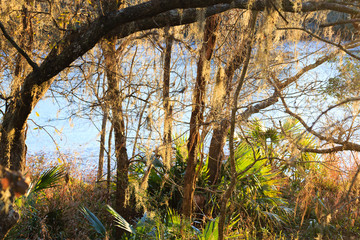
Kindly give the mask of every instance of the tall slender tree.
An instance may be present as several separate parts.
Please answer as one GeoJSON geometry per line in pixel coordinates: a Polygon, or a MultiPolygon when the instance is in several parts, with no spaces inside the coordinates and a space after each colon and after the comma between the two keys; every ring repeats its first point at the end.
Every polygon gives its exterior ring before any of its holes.
{"type": "Polygon", "coordinates": [[[216,39],[216,32],[219,26],[219,16],[215,15],[214,16],[207,18],[205,23],[203,43],[199,53],[199,59],[197,65],[197,75],[193,95],[193,104],[190,122],[190,133],[188,143],[188,154],[187,165],[184,180],[184,197],[182,207],[182,212],[185,217],[191,217],[193,208],[193,199],[196,186],[196,168],[199,151],[200,129],[203,122],[203,118],[205,107],[206,84],[209,79],[210,67],[210,61],[215,47],[216,39]]]}

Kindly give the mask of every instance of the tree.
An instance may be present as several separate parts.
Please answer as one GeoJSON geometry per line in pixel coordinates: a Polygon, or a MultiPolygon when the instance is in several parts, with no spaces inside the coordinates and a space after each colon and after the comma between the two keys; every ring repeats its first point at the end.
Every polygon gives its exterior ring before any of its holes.
{"type": "MultiPolygon", "coordinates": [[[[303,13],[327,10],[342,12],[356,16],[360,11],[357,5],[350,5],[346,2],[312,1],[308,2],[276,1],[210,0],[204,1],[176,0],[174,1],[154,1],[141,3],[118,10],[116,1],[104,1],[103,10],[98,16],[82,16],[77,23],[59,25],[56,18],[53,18],[51,11],[47,12],[46,3],[34,1],[33,5],[46,12],[43,20],[53,28],[53,38],[61,37],[61,40],[55,43],[54,39],[45,42],[51,47],[44,50],[35,49],[39,44],[44,45],[44,37],[25,42],[12,36],[10,29],[15,22],[8,24],[1,19],[0,26],[5,38],[31,68],[23,77],[20,88],[14,87],[8,95],[2,96],[7,108],[4,111],[1,132],[0,152],[1,164],[19,171],[24,163],[26,122],[32,110],[53,83],[56,76],[100,42],[104,52],[110,98],[118,100],[111,102],[112,122],[115,134],[115,146],[117,158],[118,206],[123,205],[129,167],[129,161],[126,149],[125,127],[122,106],[122,95],[119,88],[119,81],[116,77],[116,62],[115,44],[117,39],[123,39],[131,34],[145,30],[183,25],[199,21],[199,12],[198,8],[202,8],[202,19],[209,17],[207,22],[214,30],[222,25],[216,22],[220,13],[233,9],[240,9],[265,12],[261,19],[265,23],[257,25],[258,59],[263,75],[259,74],[266,84],[260,85],[255,81],[244,87],[254,92],[264,86],[271,94],[259,103],[255,104],[257,100],[252,97],[253,102],[247,104],[247,108],[241,114],[237,114],[237,104],[228,103],[224,125],[215,124],[209,159],[211,183],[216,182],[226,135],[230,125],[232,136],[235,130],[235,121],[240,120],[244,121],[251,115],[274,104],[281,99],[287,113],[298,119],[304,125],[305,129],[323,141],[339,144],[331,150],[312,150],[312,151],[325,152],[341,150],[358,150],[358,145],[347,140],[345,141],[339,137],[324,136],[310,126],[288,107],[283,95],[284,89],[296,81],[306,72],[327,61],[338,52],[320,58],[312,64],[306,66],[295,75],[282,81],[278,78],[286,71],[276,71],[282,68],[270,69],[269,54],[274,33],[278,31],[300,31],[308,36],[316,38],[332,46],[358,60],[360,58],[352,51],[354,44],[339,45],[305,28],[283,26],[290,21],[307,23],[306,18],[300,20],[296,18],[303,13]],[[30,49],[25,49],[26,44],[37,45],[30,49]],[[280,26],[270,25],[271,21],[276,22],[280,26]],[[230,122],[229,113],[231,108],[232,110],[230,122]],[[273,20],[277,15],[277,21],[273,20]]],[[[213,31],[207,31],[203,48],[200,52],[197,69],[198,75],[194,91],[193,111],[190,121],[190,133],[188,147],[189,155],[184,187],[183,215],[190,217],[196,180],[196,165],[200,142],[200,130],[205,112],[206,81],[204,77],[204,63],[209,64],[215,47],[213,31]]],[[[242,48],[236,50],[233,60],[226,61],[225,76],[226,93],[230,94],[235,70],[241,67],[240,79],[237,83],[239,90],[231,97],[237,102],[246,72],[245,53],[249,55],[252,43],[246,42],[248,37],[245,33],[242,48]]],[[[164,107],[168,110],[167,119],[171,114],[166,98],[169,93],[166,89],[164,93],[164,107]]],[[[26,14],[27,10],[23,10],[25,23],[23,25],[24,32],[28,31],[26,14]]],[[[225,204],[232,192],[232,184],[224,196],[225,204]]],[[[92,7],[83,1],[78,7],[86,9],[92,7]]],[[[169,132],[165,144],[169,145],[169,132]]],[[[235,182],[236,174],[233,169],[232,174],[235,182]]],[[[226,204],[222,209],[222,217],[226,209],[226,204]]],[[[235,146],[230,145],[230,152],[235,146]]],[[[222,99],[219,104],[227,102],[222,99]]],[[[218,225],[223,226],[222,219],[218,225]]],[[[229,142],[233,141],[230,134],[229,142]]],[[[256,75],[256,69],[251,73],[256,75]]],[[[306,148],[301,151],[311,151],[306,148]]],[[[221,69],[219,72],[221,81],[221,69]]],[[[247,61],[251,62],[250,56],[247,61]]]]}
{"type": "Polygon", "coordinates": [[[216,15],[207,19],[205,24],[203,45],[200,51],[199,58],[197,65],[197,76],[194,90],[193,107],[190,122],[190,133],[188,143],[188,155],[187,166],[184,179],[185,179],[184,186],[184,198],[182,208],[183,215],[187,217],[191,217],[192,213],[194,193],[197,175],[196,168],[200,142],[200,128],[203,123],[203,116],[205,109],[205,104],[206,84],[209,78],[210,62],[215,45],[216,39],[216,32],[218,28],[219,19],[216,15]]]}

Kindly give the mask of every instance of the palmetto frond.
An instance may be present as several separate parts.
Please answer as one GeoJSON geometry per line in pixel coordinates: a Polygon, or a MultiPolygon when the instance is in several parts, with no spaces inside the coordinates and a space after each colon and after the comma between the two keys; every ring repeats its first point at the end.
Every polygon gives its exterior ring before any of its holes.
{"type": "Polygon", "coordinates": [[[58,186],[60,180],[64,178],[66,174],[66,170],[64,165],[59,165],[61,166],[56,166],[51,168],[43,173],[35,183],[32,183],[28,191],[28,194],[32,192],[37,192],[46,189],[58,186]]]}
{"type": "Polygon", "coordinates": [[[102,236],[106,236],[106,230],[104,226],[98,218],[87,208],[83,206],[79,207],[79,209],[80,211],[89,222],[94,229],[95,229],[97,233],[101,234],[102,236]]]}
{"type": "Polygon", "coordinates": [[[108,204],[107,207],[108,212],[110,212],[115,219],[116,224],[117,224],[116,226],[130,233],[134,233],[130,224],[119,214],[110,206],[108,204]]]}

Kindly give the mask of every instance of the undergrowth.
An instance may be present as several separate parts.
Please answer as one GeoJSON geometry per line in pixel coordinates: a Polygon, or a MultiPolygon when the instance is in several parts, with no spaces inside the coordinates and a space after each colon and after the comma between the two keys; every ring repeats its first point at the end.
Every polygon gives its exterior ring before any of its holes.
{"type": "MultiPolygon", "coordinates": [[[[214,193],[213,186],[208,186],[206,182],[207,163],[201,165],[195,196],[203,202],[194,209],[194,222],[189,222],[181,218],[181,180],[185,170],[185,155],[177,148],[173,166],[168,173],[160,162],[155,162],[148,179],[148,186],[140,207],[132,219],[125,220],[110,207],[115,203],[112,194],[115,188],[112,182],[108,190],[106,182],[95,182],[93,170],[80,173],[74,157],[66,156],[66,164],[41,165],[38,161],[51,162],[46,155],[28,159],[28,173],[33,180],[33,186],[26,195],[16,199],[15,206],[21,216],[20,220],[8,234],[6,239],[113,239],[114,230],[119,227],[126,230],[123,239],[217,239],[220,192],[229,183],[228,166],[224,164],[218,189],[219,193],[214,193]]],[[[270,163],[265,159],[258,162],[249,169],[245,175],[239,176],[236,190],[229,201],[225,234],[228,239],[360,239],[360,213],[358,196],[360,191],[358,180],[354,179],[357,169],[356,163],[345,165],[340,155],[326,155],[322,161],[328,164],[313,164],[298,166],[287,166],[274,162],[270,163]]],[[[252,149],[243,142],[239,142],[236,155],[238,172],[248,167],[256,157],[261,159],[262,152],[260,147],[255,155],[252,149]]],[[[144,173],[145,163],[138,160],[131,168],[132,184],[139,182],[144,173]]]]}

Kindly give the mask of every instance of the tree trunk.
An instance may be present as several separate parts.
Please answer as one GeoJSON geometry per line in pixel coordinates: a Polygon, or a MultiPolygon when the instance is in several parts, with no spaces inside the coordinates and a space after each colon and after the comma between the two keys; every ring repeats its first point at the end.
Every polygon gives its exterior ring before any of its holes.
{"type": "Polygon", "coordinates": [[[218,182],[221,166],[222,161],[224,157],[223,149],[226,141],[226,137],[229,129],[229,122],[225,120],[220,123],[221,124],[216,124],[214,127],[213,134],[211,140],[209,149],[208,164],[208,183],[211,185],[216,185],[218,182]]]}
{"type": "Polygon", "coordinates": [[[107,188],[108,198],[108,202],[110,202],[110,190],[111,172],[111,149],[112,143],[111,145],[112,140],[113,126],[111,126],[108,137],[108,144],[107,161],[107,188]]]}
{"type": "Polygon", "coordinates": [[[40,70],[29,74],[20,92],[15,96],[13,100],[9,105],[5,112],[1,128],[0,157],[0,164],[4,166],[9,166],[10,169],[15,170],[21,170],[23,167],[26,151],[25,140],[26,122],[33,108],[43,96],[50,86],[53,81],[53,79],[44,82],[38,85],[34,82],[44,78],[40,70]]]}
{"type": "Polygon", "coordinates": [[[173,36],[168,33],[169,29],[167,27],[166,32],[166,46],[164,56],[164,73],[163,78],[164,76],[163,82],[164,80],[163,87],[163,104],[165,113],[164,122],[164,134],[163,145],[164,143],[163,159],[165,167],[169,170],[170,166],[172,147],[172,120],[173,108],[171,103],[169,94],[170,88],[170,73],[171,57],[173,41],[173,36]]]}
{"type": "Polygon", "coordinates": [[[19,218],[19,214],[12,208],[12,203],[16,195],[20,195],[25,194],[28,187],[28,182],[24,180],[24,179],[19,172],[11,171],[7,169],[0,165],[0,225],[0,239],[3,239],[7,233],[17,222],[19,218]]]}
{"type": "MultiPolygon", "coordinates": [[[[120,215],[126,219],[128,218],[125,206],[126,204],[126,191],[128,187],[128,176],[129,164],[130,162],[128,158],[126,146],[126,142],[125,127],[123,115],[122,106],[123,99],[119,89],[120,81],[118,74],[116,44],[117,37],[112,36],[110,37],[106,37],[101,46],[104,54],[105,64],[105,68],[108,84],[108,94],[107,98],[108,102],[107,104],[110,108],[112,115],[111,121],[114,133],[115,147],[115,153],[117,165],[116,170],[116,181],[115,204],[115,209],[120,215]]],[[[106,14],[117,10],[122,3],[122,1],[108,0],[100,2],[102,12],[99,14],[106,14]]],[[[123,232],[116,228],[116,237],[120,238],[123,232]]]]}
{"type": "Polygon", "coordinates": [[[210,64],[210,60],[215,46],[216,37],[215,33],[218,28],[219,17],[216,15],[207,19],[205,25],[203,45],[200,51],[200,55],[197,67],[197,76],[194,90],[193,107],[190,122],[190,134],[188,142],[188,157],[184,180],[184,197],[182,205],[182,212],[185,217],[191,218],[193,206],[193,198],[195,190],[196,180],[196,171],[198,149],[200,134],[200,127],[203,122],[203,115],[205,107],[205,97],[206,83],[208,76],[210,64]]]}
{"type": "Polygon", "coordinates": [[[99,181],[102,179],[103,173],[104,156],[105,150],[105,144],[106,128],[108,116],[108,112],[107,108],[104,108],[103,113],[102,125],[101,129],[100,142],[99,161],[98,166],[97,181],[99,181]]]}
{"type": "Polygon", "coordinates": [[[12,206],[10,206],[8,212],[6,213],[5,211],[1,210],[3,207],[4,206],[2,202],[0,202],[0,220],[1,218],[0,225],[0,239],[4,239],[4,238],[11,228],[16,224],[19,219],[19,214],[14,210],[12,206]]]}
{"type": "MultiPolygon", "coordinates": [[[[122,97],[119,88],[120,81],[118,76],[116,50],[115,46],[116,42],[116,37],[112,37],[106,39],[102,44],[104,54],[106,73],[108,84],[108,104],[110,107],[112,115],[111,121],[113,128],[115,139],[115,153],[117,165],[116,176],[115,210],[126,219],[127,215],[125,210],[126,196],[126,190],[128,186],[128,179],[129,161],[127,153],[126,144],[125,127],[122,108],[122,97]]],[[[118,238],[121,233],[119,232],[117,236],[118,238]]]]}
{"type": "MultiPolygon", "coordinates": [[[[25,163],[26,155],[26,147],[25,143],[26,135],[26,120],[22,125],[20,122],[16,125],[21,125],[21,127],[14,130],[10,125],[13,125],[7,121],[5,123],[5,115],[1,131],[2,135],[0,151],[3,150],[3,154],[0,153],[1,158],[0,163],[5,166],[9,167],[10,169],[18,171],[23,169],[25,163]]],[[[30,52],[33,41],[32,27],[30,19],[29,11],[24,4],[21,11],[22,22],[21,20],[21,31],[19,44],[20,48],[24,49],[28,52],[30,52]]],[[[15,63],[14,76],[11,84],[11,88],[10,97],[13,97],[19,95],[21,85],[23,84],[27,63],[25,63],[23,57],[18,53],[15,59],[15,63]]],[[[11,115],[11,107],[5,109],[5,114],[11,115]]]]}
{"type": "Polygon", "coordinates": [[[216,94],[218,99],[216,102],[216,106],[214,106],[212,110],[213,112],[211,115],[215,116],[217,119],[214,124],[213,129],[213,134],[211,140],[209,149],[208,164],[208,183],[214,185],[218,183],[218,179],[222,161],[223,159],[223,149],[226,141],[226,137],[229,131],[230,127],[230,122],[227,118],[221,119],[223,115],[224,116],[229,116],[229,111],[227,105],[232,88],[232,83],[236,70],[243,64],[247,50],[250,46],[251,42],[249,39],[251,32],[247,31],[244,31],[241,42],[232,59],[227,64],[225,71],[225,80],[222,79],[222,76],[218,76],[217,83],[220,81],[226,81],[223,83],[225,90],[225,92],[219,96],[216,94]]]}
{"type": "Polygon", "coordinates": [[[247,73],[248,66],[250,61],[252,45],[253,43],[255,29],[255,25],[258,13],[253,10],[250,14],[248,26],[247,25],[248,38],[243,40],[247,42],[243,45],[248,47],[245,50],[245,54],[244,65],[235,91],[233,97],[231,114],[230,119],[230,130],[229,143],[230,155],[229,159],[230,165],[231,180],[230,184],[223,195],[220,201],[220,213],[218,227],[218,240],[224,240],[224,230],[226,215],[226,209],[228,200],[229,200],[236,185],[238,174],[236,170],[235,154],[234,137],[235,129],[236,115],[238,108],[238,98],[241,90],[245,81],[245,77],[247,73]]]}

